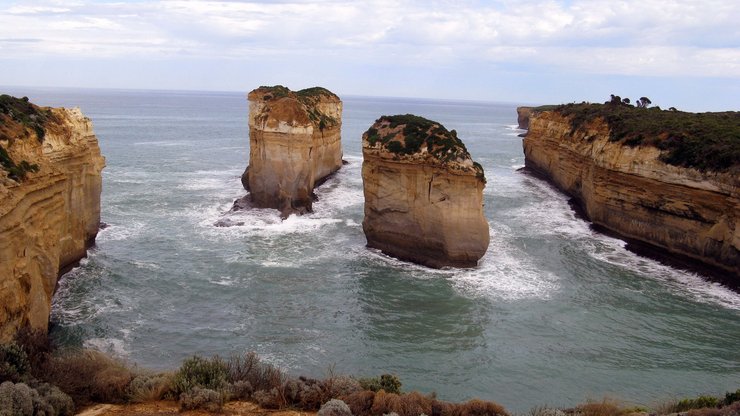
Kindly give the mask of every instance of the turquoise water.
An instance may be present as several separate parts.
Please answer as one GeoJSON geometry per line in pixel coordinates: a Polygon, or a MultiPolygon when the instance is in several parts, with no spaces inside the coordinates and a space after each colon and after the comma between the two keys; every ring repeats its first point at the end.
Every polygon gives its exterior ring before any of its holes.
{"type": "Polygon", "coordinates": [[[92,119],[108,165],[103,173],[102,220],[110,226],[102,231],[87,260],[63,278],[53,305],[53,336],[63,343],[103,349],[145,367],[172,369],[191,353],[228,355],[231,351],[252,350],[295,375],[323,376],[332,365],[335,372],[359,375],[398,374],[407,390],[436,391],[440,398],[456,401],[476,397],[498,401],[513,411],[525,411],[538,404],[566,405],[607,395],[646,404],[675,395],[718,394],[740,386],[740,295],[698,277],[640,257],[624,249],[624,242],[595,233],[569,209],[567,198],[542,181],[517,171],[524,164],[519,133],[515,128],[515,104],[344,97],[343,144],[347,165],[319,190],[314,213],[281,221],[276,210],[255,210],[230,216],[245,225],[220,229],[212,224],[225,217],[234,200],[246,194],[238,180],[248,160],[247,102],[243,93],[220,93],[32,89],[10,88],[9,93],[29,96],[36,104],[78,106],[92,119]],[[475,159],[484,166],[489,183],[485,190],[485,211],[490,224],[491,245],[479,268],[467,270],[433,270],[396,261],[364,247],[360,136],[380,114],[413,113],[440,121],[449,129],[456,129],[475,159]]]}

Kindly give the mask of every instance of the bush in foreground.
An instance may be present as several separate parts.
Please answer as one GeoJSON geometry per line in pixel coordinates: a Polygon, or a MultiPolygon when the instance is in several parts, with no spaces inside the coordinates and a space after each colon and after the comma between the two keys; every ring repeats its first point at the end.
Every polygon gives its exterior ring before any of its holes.
{"type": "Polygon", "coordinates": [[[323,405],[318,412],[318,416],[353,416],[351,411],[347,404],[340,400],[336,399],[332,399],[323,405]]]}
{"type": "Polygon", "coordinates": [[[221,412],[223,408],[223,402],[224,402],[222,394],[216,391],[209,389],[195,387],[190,390],[180,395],[179,403],[182,410],[197,410],[195,409],[205,410],[211,412],[221,412]]]}

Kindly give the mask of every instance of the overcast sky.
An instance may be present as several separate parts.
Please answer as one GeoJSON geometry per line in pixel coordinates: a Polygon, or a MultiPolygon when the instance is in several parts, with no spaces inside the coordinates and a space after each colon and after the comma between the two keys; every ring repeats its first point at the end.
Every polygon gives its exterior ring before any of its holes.
{"type": "Polygon", "coordinates": [[[283,84],[295,90],[320,84],[339,94],[462,99],[525,103],[602,102],[612,93],[635,99],[645,95],[658,105],[696,111],[740,110],[740,0],[690,0],[430,1],[375,0],[277,1],[216,1],[0,0],[0,85],[246,91],[261,85],[283,84]]]}

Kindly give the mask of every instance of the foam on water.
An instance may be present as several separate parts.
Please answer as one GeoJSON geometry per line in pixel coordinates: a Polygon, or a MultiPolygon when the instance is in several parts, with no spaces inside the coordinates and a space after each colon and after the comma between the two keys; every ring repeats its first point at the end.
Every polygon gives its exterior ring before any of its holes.
{"type": "Polygon", "coordinates": [[[740,294],[736,293],[720,284],[709,281],[693,273],[667,266],[657,261],[636,254],[626,249],[626,243],[622,240],[610,237],[592,230],[589,223],[576,217],[568,202],[568,197],[563,194],[546,182],[532,177],[528,182],[534,187],[529,190],[537,194],[538,202],[513,210],[510,214],[519,221],[529,223],[528,232],[539,236],[556,235],[578,242],[588,255],[597,260],[621,267],[645,277],[659,281],[676,294],[690,297],[699,302],[717,304],[730,309],[740,309],[740,294]]]}
{"type": "Polygon", "coordinates": [[[145,225],[141,222],[131,221],[125,224],[108,224],[105,228],[100,230],[96,238],[97,242],[116,241],[125,240],[140,235],[144,231],[145,225]]]}
{"type": "Polygon", "coordinates": [[[127,349],[124,341],[116,338],[91,338],[83,341],[83,347],[89,349],[95,350],[120,358],[128,357],[130,353],[127,349]]]}

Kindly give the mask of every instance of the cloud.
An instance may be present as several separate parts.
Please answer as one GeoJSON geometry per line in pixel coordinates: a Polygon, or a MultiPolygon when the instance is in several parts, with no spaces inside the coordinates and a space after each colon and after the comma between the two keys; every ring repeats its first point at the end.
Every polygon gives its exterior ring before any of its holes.
{"type": "Polygon", "coordinates": [[[0,48],[7,57],[20,58],[38,56],[92,59],[107,57],[157,60],[188,57],[211,59],[260,59],[264,57],[301,56],[311,59],[341,59],[361,65],[382,63],[406,66],[450,65],[458,62],[505,67],[539,67],[587,73],[660,76],[740,77],[740,26],[735,22],[740,13],[740,3],[721,0],[689,1],[646,0],[496,1],[406,1],[370,0],[359,2],[345,0],[264,2],[242,1],[163,0],[143,2],[105,2],[90,0],[71,2],[40,0],[31,6],[20,1],[0,9],[0,48]],[[41,39],[32,43],[24,43],[13,39],[41,39]]]}

